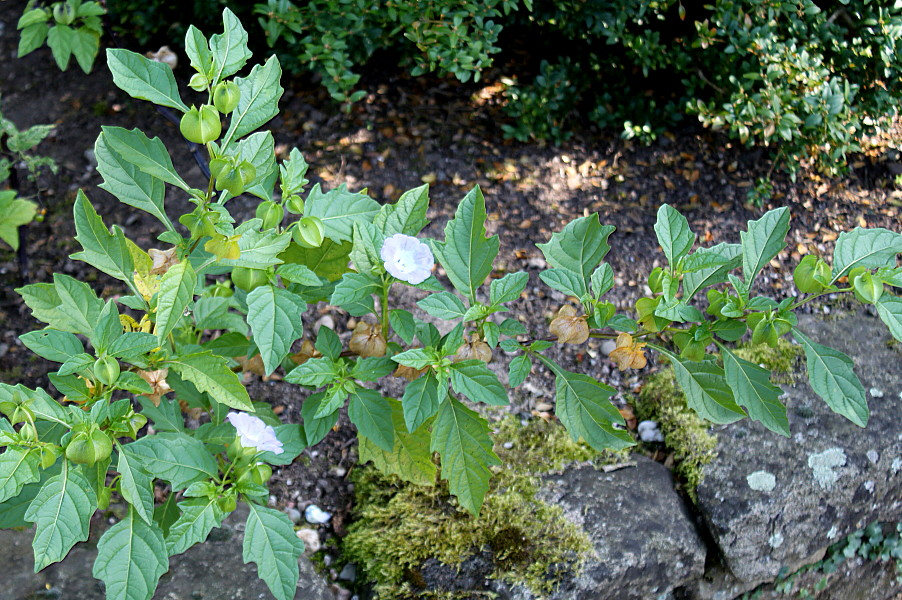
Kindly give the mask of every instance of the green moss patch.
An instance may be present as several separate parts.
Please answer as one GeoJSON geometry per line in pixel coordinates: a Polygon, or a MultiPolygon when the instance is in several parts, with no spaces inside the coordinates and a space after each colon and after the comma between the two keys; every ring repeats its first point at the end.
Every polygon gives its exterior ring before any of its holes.
{"type": "Polygon", "coordinates": [[[800,346],[792,343],[785,338],[779,338],[776,348],[772,348],[766,344],[748,345],[741,346],[735,350],[735,354],[741,358],[763,366],[772,371],[772,381],[777,384],[790,384],[795,382],[795,375],[798,371],[799,363],[804,353],[800,346]]]}
{"type": "Polygon", "coordinates": [[[494,477],[479,516],[475,517],[460,508],[449,494],[445,483],[431,487],[418,486],[382,474],[370,466],[355,470],[355,519],[342,543],[344,557],[362,568],[373,582],[379,598],[388,599],[428,598],[448,600],[473,596],[473,591],[462,593],[427,591],[421,568],[430,557],[452,567],[458,567],[468,558],[482,552],[491,552],[495,569],[491,576],[509,583],[524,585],[540,596],[550,593],[563,577],[577,573],[592,551],[591,542],[583,530],[566,519],[561,508],[536,499],[542,475],[562,468],[569,463],[591,461],[598,464],[625,461],[626,453],[598,453],[583,443],[573,442],[560,423],[535,420],[523,425],[509,418],[497,424],[495,450],[503,462],[494,477]]]}

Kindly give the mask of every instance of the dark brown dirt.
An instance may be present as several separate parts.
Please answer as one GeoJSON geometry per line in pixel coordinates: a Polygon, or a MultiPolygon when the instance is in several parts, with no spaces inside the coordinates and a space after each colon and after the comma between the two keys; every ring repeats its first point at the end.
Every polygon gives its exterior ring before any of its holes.
{"type": "MultiPolygon", "coordinates": [[[[645,274],[664,260],[654,236],[655,213],[661,202],[671,203],[685,213],[703,245],[736,240],[746,221],[764,212],[746,204],[747,191],[770,167],[765,151],[743,148],[716,134],[693,127],[664,137],[650,147],[639,147],[612,136],[578,136],[562,146],[514,143],[501,139],[497,89],[489,72],[486,84],[462,86],[453,81],[381,73],[368,76],[363,85],[372,92],[345,115],[321,89],[303,89],[286,76],[281,115],[270,123],[281,158],[298,146],[311,166],[308,178],[329,188],[346,182],[351,189],[364,189],[381,202],[393,201],[405,190],[430,181],[432,206],[426,235],[439,238],[459,199],[477,183],[487,197],[490,232],[502,238],[496,273],[525,270],[530,273],[529,299],[519,301],[515,309],[535,335],[546,336],[546,318],[564,302],[564,296],[541,286],[536,274],[546,265],[535,243],[542,242],[572,218],[599,211],[602,221],[616,226],[609,260],[620,284],[609,296],[623,309],[643,294],[645,274]]],[[[17,61],[15,25],[23,4],[0,1],[0,88],[3,113],[21,128],[40,123],[55,123],[55,133],[37,149],[57,160],[61,171],[24,188],[46,209],[45,221],[22,228],[25,261],[0,248],[0,381],[46,387],[49,364],[33,356],[16,337],[39,326],[13,290],[24,282],[48,282],[54,272],[67,273],[92,284],[106,298],[121,291],[115,282],[67,256],[77,250],[70,211],[77,188],[84,190],[108,225],[117,224],[142,248],[155,247],[159,228],[150,215],[126,207],[97,187],[101,181],[87,154],[104,124],[139,128],[151,136],[160,136],[171,151],[176,168],[190,184],[203,188],[204,179],[177,130],[146,102],[133,100],[115,87],[101,57],[88,77],[74,66],[64,73],[59,72],[46,48],[17,61]]],[[[794,219],[789,246],[774,262],[770,278],[759,289],[781,298],[801,253],[828,253],[838,232],[859,225],[899,228],[900,194],[894,188],[884,140],[853,160],[851,173],[841,180],[823,180],[811,174],[794,182],[775,174],[772,206],[789,205],[794,219]]],[[[311,501],[336,514],[331,527],[341,535],[352,497],[346,476],[355,463],[355,434],[344,416],[338,429],[291,466],[277,471],[273,493],[278,503],[302,508],[311,501]]],[[[594,344],[588,348],[557,350],[556,357],[566,366],[620,386],[637,384],[637,376],[623,380],[594,344]]],[[[300,406],[307,393],[277,381],[263,382],[251,375],[250,394],[280,408],[284,420],[298,423],[300,406]]],[[[513,398],[513,411],[527,415],[550,391],[550,379],[538,373],[513,398]]],[[[340,331],[345,332],[346,315],[322,305],[307,312],[306,325],[329,313],[340,331]]],[[[258,200],[243,196],[230,204],[237,219],[250,217],[258,200]]],[[[171,216],[189,204],[171,188],[166,200],[171,216]]],[[[190,74],[184,65],[175,72],[183,84],[190,74]]]]}

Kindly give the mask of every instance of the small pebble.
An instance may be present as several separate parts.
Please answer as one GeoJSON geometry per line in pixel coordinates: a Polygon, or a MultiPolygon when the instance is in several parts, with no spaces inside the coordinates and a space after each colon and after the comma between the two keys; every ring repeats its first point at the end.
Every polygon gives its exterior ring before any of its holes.
{"type": "Polygon", "coordinates": [[[600,350],[605,356],[609,355],[616,348],[616,344],[614,340],[605,340],[601,343],[600,350]]]}
{"type": "Polygon", "coordinates": [[[878,464],[877,463],[879,459],[879,454],[874,449],[867,451],[866,455],[869,461],[874,464],[878,464]]]}
{"type": "Polygon", "coordinates": [[[323,557],[323,562],[326,567],[332,566],[331,565],[333,561],[333,557],[329,554],[325,554],[323,557]]]}
{"type": "Polygon", "coordinates": [[[513,442],[505,442],[504,441],[503,446],[505,449],[510,449],[514,446],[513,442]]]}
{"type": "Polygon", "coordinates": [[[540,403],[536,404],[536,410],[538,411],[545,412],[550,411],[555,407],[551,404],[547,403],[542,402],[544,403],[540,403]]]}
{"type": "Polygon", "coordinates": [[[310,553],[314,553],[321,549],[321,545],[319,535],[315,530],[308,528],[301,528],[296,533],[297,537],[302,540],[305,546],[305,550],[310,553]]]}
{"type": "Polygon", "coordinates": [[[339,581],[340,580],[352,582],[356,580],[356,565],[353,563],[347,563],[342,569],[338,576],[339,581]]]}
{"type": "Polygon", "coordinates": [[[883,398],[884,396],[884,392],[876,387],[872,387],[869,391],[870,395],[874,398],[883,398]]]}
{"type": "Polygon", "coordinates": [[[663,434],[661,432],[658,428],[658,424],[654,421],[646,420],[639,423],[637,429],[640,439],[644,442],[664,442],[663,434]]]}
{"type": "Polygon", "coordinates": [[[338,466],[331,468],[331,474],[337,477],[343,477],[346,475],[347,471],[345,468],[338,466]]]}
{"type": "Polygon", "coordinates": [[[300,522],[302,517],[301,513],[295,508],[290,507],[285,509],[285,512],[291,521],[296,524],[300,522]]]}
{"type": "Polygon", "coordinates": [[[304,516],[308,523],[315,524],[325,524],[331,519],[332,515],[328,512],[324,511],[316,505],[311,504],[304,510],[304,516]]]}
{"type": "Polygon", "coordinates": [[[318,333],[320,327],[325,326],[331,329],[335,330],[335,323],[333,318],[329,315],[324,315],[315,322],[313,326],[314,333],[318,333]]]}

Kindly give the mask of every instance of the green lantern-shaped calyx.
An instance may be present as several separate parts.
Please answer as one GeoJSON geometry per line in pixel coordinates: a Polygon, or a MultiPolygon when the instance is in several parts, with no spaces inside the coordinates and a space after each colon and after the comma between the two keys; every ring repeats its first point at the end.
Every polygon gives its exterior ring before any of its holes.
{"type": "Polygon", "coordinates": [[[269,278],[266,273],[262,270],[243,267],[234,267],[231,274],[231,279],[235,286],[247,292],[251,291],[269,282],[269,278]]]}
{"type": "Polygon", "coordinates": [[[112,451],[112,442],[107,434],[95,427],[95,429],[79,431],[74,434],[67,447],[65,454],[67,459],[76,464],[92,465],[109,457],[112,451]]]}
{"type": "Polygon", "coordinates": [[[213,95],[213,103],[216,109],[224,114],[228,114],[235,110],[238,105],[240,98],[240,90],[237,84],[233,82],[222,82],[216,86],[213,95]]]}
{"type": "Polygon", "coordinates": [[[209,79],[205,75],[201,73],[195,73],[189,81],[188,86],[194,90],[200,92],[206,90],[210,83],[209,79]]]}
{"type": "Polygon", "coordinates": [[[256,208],[256,217],[263,221],[262,230],[267,230],[272,229],[281,224],[284,214],[284,210],[281,205],[272,201],[264,201],[256,208]]]}
{"type": "Polygon", "coordinates": [[[852,282],[854,293],[857,299],[862,302],[870,304],[876,303],[882,295],[884,290],[884,286],[883,282],[874,277],[873,273],[866,269],[865,271],[850,278],[852,282]]]}
{"type": "Polygon", "coordinates": [[[828,287],[831,276],[831,268],[825,261],[811,254],[804,256],[794,271],[793,278],[796,286],[799,291],[803,293],[820,293],[828,287]]]}
{"type": "Polygon", "coordinates": [[[232,196],[237,196],[244,192],[247,187],[256,177],[256,169],[251,163],[245,160],[238,163],[235,159],[227,157],[220,157],[210,161],[210,169],[215,181],[215,188],[220,191],[225,190],[229,192],[232,196]]]}
{"type": "Polygon", "coordinates": [[[312,216],[308,216],[299,220],[293,233],[293,239],[299,245],[306,248],[316,248],[322,245],[325,235],[325,231],[323,223],[318,217],[312,216]]]}
{"type": "Polygon", "coordinates": [[[305,206],[304,200],[298,195],[293,195],[288,198],[286,203],[286,207],[289,213],[298,215],[303,214],[305,206]]]}
{"type": "Polygon", "coordinates": [[[115,384],[120,374],[120,367],[118,361],[114,358],[110,356],[103,356],[96,360],[93,366],[94,373],[97,380],[104,385],[111,386],[115,384]]]}
{"type": "Polygon", "coordinates": [[[208,105],[204,105],[199,108],[193,107],[186,113],[183,116],[180,122],[180,130],[183,136],[188,140],[195,143],[204,144],[214,141],[219,138],[222,130],[222,126],[219,113],[215,107],[208,105]]]}

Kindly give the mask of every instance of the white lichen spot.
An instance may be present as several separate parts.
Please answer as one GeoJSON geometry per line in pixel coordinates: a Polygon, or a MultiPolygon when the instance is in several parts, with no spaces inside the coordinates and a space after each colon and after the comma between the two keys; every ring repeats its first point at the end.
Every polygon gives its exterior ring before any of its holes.
{"type": "Polygon", "coordinates": [[[833,539],[837,537],[839,533],[839,531],[836,525],[833,525],[826,535],[827,535],[828,539],[833,539]]]}
{"type": "Polygon", "coordinates": [[[776,532],[768,539],[768,543],[771,547],[775,549],[780,547],[783,543],[784,539],[781,533],[776,532]]]}
{"type": "Polygon", "coordinates": [[[767,492],[772,491],[775,487],[776,480],[774,475],[766,471],[757,471],[747,476],[747,481],[750,488],[756,491],[767,492]]]}
{"type": "Polygon", "coordinates": [[[876,464],[878,464],[877,463],[879,459],[879,454],[874,449],[867,451],[866,456],[871,463],[876,464]]]}
{"type": "Polygon", "coordinates": [[[819,484],[822,489],[830,489],[835,482],[839,479],[839,473],[834,470],[845,465],[847,460],[844,451],[840,448],[831,448],[820,453],[813,454],[808,457],[808,465],[813,471],[814,480],[819,484]]]}
{"type": "Polygon", "coordinates": [[[875,486],[875,482],[869,480],[864,483],[864,487],[869,493],[873,493],[875,486]]]}
{"type": "Polygon", "coordinates": [[[898,473],[902,467],[902,458],[896,457],[893,461],[891,465],[891,470],[894,475],[898,473]]]}
{"type": "Polygon", "coordinates": [[[869,389],[869,391],[870,395],[874,398],[883,398],[884,396],[884,392],[878,388],[874,387],[873,387],[869,389]]]}

